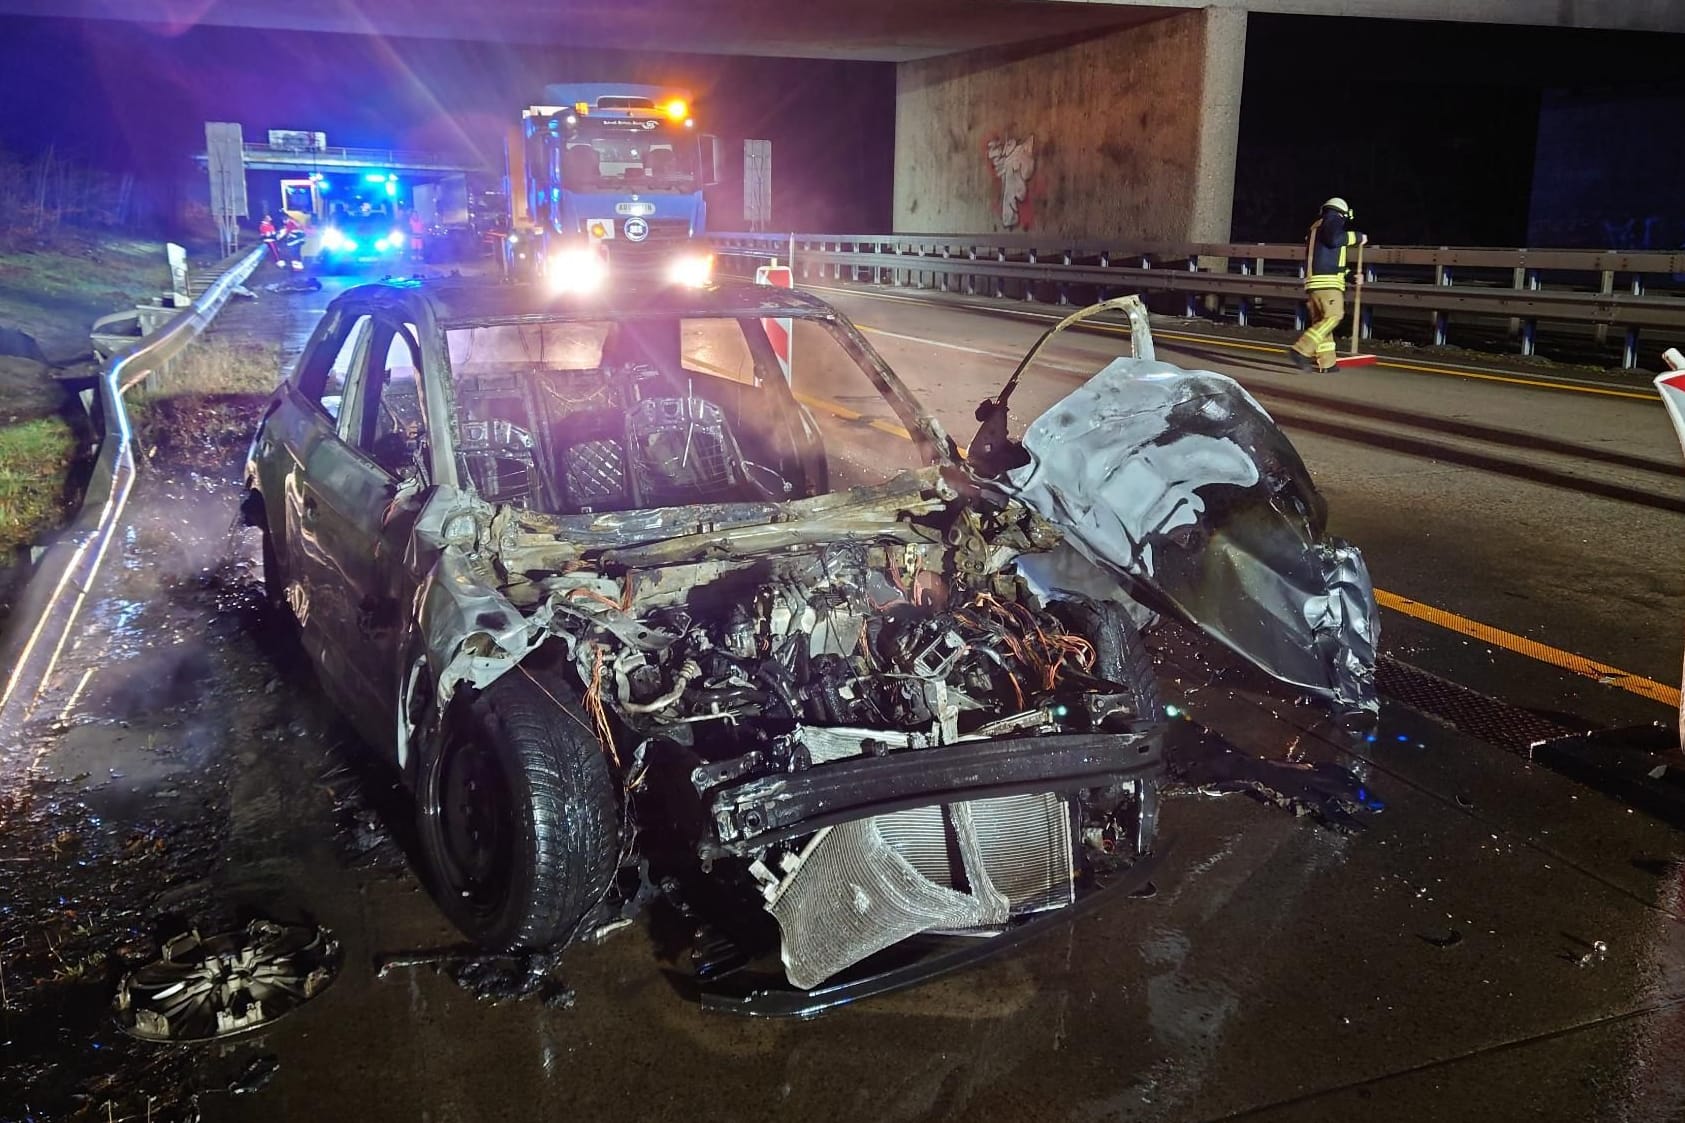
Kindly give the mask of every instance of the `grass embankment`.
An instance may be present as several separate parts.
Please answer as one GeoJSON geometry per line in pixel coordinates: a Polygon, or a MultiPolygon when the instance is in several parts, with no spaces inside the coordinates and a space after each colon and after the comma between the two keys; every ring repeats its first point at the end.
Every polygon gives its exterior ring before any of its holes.
{"type": "MultiPolygon", "coordinates": [[[[168,271],[162,242],[65,229],[46,241],[31,240],[10,244],[0,255],[0,327],[28,333],[50,361],[63,364],[90,352],[89,331],[97,318],[157,294],[167,286],[168,271]]],[[[62,524],[74,504],[66,486],[81,445],[76,425],[78,407],[55,378],[53,367],[27,358],[0,356],[0,614],[16,573],[11,568],[26,558],[25,549],[42,541],[62,524]]]]}
{"type": "MultiPolygon", "coordinates": [[[[163,243],[66,229],[47,243],[0,246],[0,326],[30,334],[50,361],[62,364],[90,352],[89,329],[98,317],[154,297],[168,286],[163,243]]],[[[0,356],[0,619],[9,611],[9,599],[29,567],[27,547],[44,543],[75,509],[78,460],[93,447],[92,433],[51,366],[25,358],[0,356]]],[[[205,472],[222,471],[245,446],[261,408],[277,381],[280,357],[277,345],[213,334],[198,341],[127,397],[137,439],[136,458],[144,465],[154,460],[205,472]]]]}
{"type": "Polygon", "coordinates": [[[66,480],[78,449],[72,426],[61,416],[51,415],[0,426],[0,557],[9,558],[38,541],[42,531],[61,525],[69,508],[65,491],[66,480]]]}
{"type": "Polygon", "coordinates": [[[155,296],[167,288],[169,279],[164,244],[160,241],[66,229],[44,243],[27,244],[0,252],[0,325],[31,334],[51,361],[63,361],[90,350],[89,331],[96,318],[155,296]]]}
{"type": "Polygon", "coordinates": [[[280,350],[277,342],[210,336],[195,342],[163,372],[129,395],[129,412],[139,441],[138,457],[144,460],[165,460],[203,471],[222,469],[231,453],[243,451],[279,376],[280,350]]]}
{"type": "MultiPolygon", "coordinates": [[[[231,457],[242,453],[279,375],[279,345],[211,336],[195,342],[164,371],[128,393],[127,406],[136,439],[135,458],[143,465],[159,461],[205,473],[226,472],[231,457]]],[[[66,484],[86,446],[65,414],[40,411],[41,401],[30,396],[28,385],[17,387],[15,395],[4,378],[6,360],[0,359],[0,409],[20,404],[36,408],[36,417],[0,412],[0,619],[10,610],[10,597],[27,571],[27,549],[48,537],[74,510],[75,498],[66,484]]]]}

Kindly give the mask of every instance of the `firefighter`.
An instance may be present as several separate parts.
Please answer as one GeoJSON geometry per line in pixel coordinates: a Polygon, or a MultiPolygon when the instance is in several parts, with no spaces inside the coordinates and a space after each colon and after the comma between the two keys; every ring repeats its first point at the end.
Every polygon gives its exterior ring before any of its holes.
{"type": "Polygon", "coordinates": [[[284,267],[277,244],[277,229],[271,214],[265,213],[259,227],[260,240],[266,245],[273,260],[279,265],[284,267]]]}
{"type": "Polygon", "coordinates": [[[411,261],[420,262],[425,259],[424,248],[424,239],[426,231],[426,225],[420,213],[412,208],[408,217],[408,223],[410,235],[409,242],[411,261]]]}
{"type": "Polygon", "coordinates": [[[1345,314],[1344,302],[1348,247],[1367,244],[1366,236],[1347,228],[1355,214],[1343,198],[1334,197],[1324,202],[1320,216],[1311,226],[1307,242],[1306,294],[1311,310],[1311,324],[1295,342],[1289,352],[1289,359],[1301,370],[1333,371],[1336,367],[1334,334],[1345,314]]]}
{"type": "Polygon", "coordinates": [[[288,214],[278,235],[278,242],[282,259],[276,263],[284,268],[290,267],[294,271],[302,271],[302,250],[306,237],[304,230],[291,214],[288,214]]]}

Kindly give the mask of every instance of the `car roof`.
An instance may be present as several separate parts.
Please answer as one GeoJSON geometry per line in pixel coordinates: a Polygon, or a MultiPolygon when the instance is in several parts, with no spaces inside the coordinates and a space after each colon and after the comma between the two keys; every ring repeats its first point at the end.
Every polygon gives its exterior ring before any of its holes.
{"type": "Polygon", "coordinates": [[[379,283],[349,289],[340,300],[357,296],[425,303],[439,325],[446,329],[515,321],[593,321],[629,317],[726,318],[766,317],[773,318],[833,319],[840,315],[824,301],[796,290],[732,280],[700,288],[625,283],[588,295],[555,295],[538,283],[501,284],[495,281],[456,280],[379,283]]]}

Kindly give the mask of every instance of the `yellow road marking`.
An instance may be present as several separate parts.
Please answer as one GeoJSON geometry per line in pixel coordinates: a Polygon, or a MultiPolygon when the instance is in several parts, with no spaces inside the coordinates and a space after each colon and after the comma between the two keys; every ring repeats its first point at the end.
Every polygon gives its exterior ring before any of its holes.
{"type": "MultiPolygon", "coordinates": [[[[1238,350],[1247,350],[1277,355],[1284,354],[1289,348],[1217,339],[1210,337],[1184,333],[1154,331],[1154,339],[1163,338],[1204,343],[1208,342],[1238,350]]],[[[1119,334],[1128,335],[1127,331],[1119,334]]]]}
{"type": "Polygon", "coordinates": [[[792,390],[792,396],[805,404],[831,414],[843,420],[854,421],[865,419],[868,426],[881,432],[912,442],[914,438],[910,431],[901,425],[875,418],[865,418],[864,414],[832,402],[792,390]]]}
{"type": "Polygon", "coordinates": [[[1377,588],[1376,599],[1382,606],[1480,641],[1621,689],[1642,697],[1676,708],[1681,704],[1681,689],[1648,679],[1555,647],[1428,605],[1377,588]]]}
{"type": "Polygon", "coordinates": [[[1548,381],[1438,368],[1388,360],[1380,360],[1376,365],[1401,370],[1466,378],[1512,384],[1653,402],[1656,395],[1597,387],[1576,385],[1548,381]]]}

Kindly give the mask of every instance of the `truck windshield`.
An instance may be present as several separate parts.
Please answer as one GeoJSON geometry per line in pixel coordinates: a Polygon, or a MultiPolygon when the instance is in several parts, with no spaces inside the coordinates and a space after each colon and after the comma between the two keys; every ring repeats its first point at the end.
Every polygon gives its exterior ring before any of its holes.
{"type": "Polygon", "coordinates": [[[587,119],[570,128],[561,168],[563,184],[571,190],[635,190],[689,192],[697,189],[697,144],[694,132],[675,123],[642,121],[625,122],[587,119]]]}

